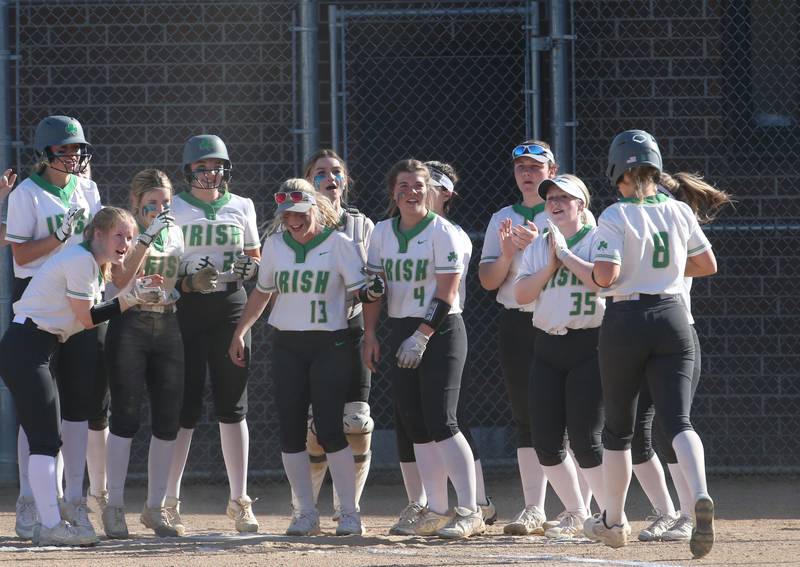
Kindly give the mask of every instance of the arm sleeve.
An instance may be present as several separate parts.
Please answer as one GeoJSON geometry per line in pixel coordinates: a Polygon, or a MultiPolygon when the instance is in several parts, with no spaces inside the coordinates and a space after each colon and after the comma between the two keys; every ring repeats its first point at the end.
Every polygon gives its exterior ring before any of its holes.
{"type": "MultiPolygon", "coordinates": [[[[93,259],[90,255],[84,254],[68,262],[62,262],[58,265],[65,271],[66,281],[66,296],[70,298],[82,300],[88,300],[94,302],[96,294],[95,284],[97,283],[99,277],[97,266],[93,259]]],[[[53,265],[51,269],[57,267],[53,265]]]]}
{"type": "Polygon", "coordinates": [[[259,267],[257,279],[257,289],[264,293],[272,293],[277,291],[275,284],[272,245],[276,236],[272,234],[265,242],[261,252],[261,261],[259,267]]]}
{"type": "Polygon", "coordinates": [[[624,245],[624,229],[622,221],[616,207],[612,205],[602,213],[599,221],[597,233],[592,251],[591,262],[603,261],[621,265],[624,245]]]}
{"type": "Polygon", "coordinates": [[[463,271],[463,257],[459,252],[458,237],[456,230],[452,225],[443,223],[436,231],[433,236],[433,250],[435,274],[460,273],[463,271]]]}
{"type": "Polygon", "coordinates": [[[260,240],[258,232],[257,218],[253,201],[247,197],[245,200],[246,204],[245,208],[246,214],[246,220],[244,230],[244,241],[243,246],[244,250],[251,250],[258,249],[260,245],[260,240]]]}
{"type": "Polygon", "coordinates": [[[491,217],[491,218],[485,233],[484,242],[481,255],[480,263],[492,262],[498,259],[501,255],[501,251],[498,233],[500,223],[497,213],[491,217]]]}
{"type": "Polygon", "coordinates": [[[336,237],[336,243],[334,249],[335,259],[338,272],[342,277],[347,291],[351,292],[360,288],[365,283],[365,277],[362,270],[363,266],[362,261],[356,250],[353,242],[342,233],[337,232],[331,236],[336,237]]]}
{"type": "Polygon", "coordinates": [[[367,267],[372,272],[378,273],[384,271],[383,261],[381,247],[381,238],[383,227],[387,225],[379,223],[372,232],[368,249],[368,260],[367,267]]]}
{"type": "Polygon", "coordinates": [[[7,227],[6,240],[10,242],[19,243],[23,243],[33,239],[35,233],[37,218],[32,196],[28,191],[22,190],[18,187],[8,196],[7,227]]]}

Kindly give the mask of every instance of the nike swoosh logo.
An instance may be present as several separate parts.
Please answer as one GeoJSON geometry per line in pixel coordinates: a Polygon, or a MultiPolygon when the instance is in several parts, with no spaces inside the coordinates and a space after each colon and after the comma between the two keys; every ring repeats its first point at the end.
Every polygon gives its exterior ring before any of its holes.
{"type": "Polygon", "coordinates": [[[331,251],[323,251],[325,252],[320,252],[319,255],[320,256],[324,255],[329,253],[331,251]]]}
{"type": "Polygon", "coordinates": [[[419,240],[418,239],[417,244],[422,244],[428,241],[426,240],[419,240]]]}
{"type": "Polygon", "coordinates": [[[339,347],[344,345],[345,343],[345,341],[336,341],[335,344],[336,347],[339,347]]]}

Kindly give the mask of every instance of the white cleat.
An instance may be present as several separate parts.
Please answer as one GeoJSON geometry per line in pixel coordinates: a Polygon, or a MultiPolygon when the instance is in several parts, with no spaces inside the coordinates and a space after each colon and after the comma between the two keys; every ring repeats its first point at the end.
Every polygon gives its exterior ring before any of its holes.
{"type": "Polygon", "coordinates": [[[586,519],[584,523],[584,533],[588,539],[600,542],[612,548],[618,548],[627,545],[627,540],[631,533],[631,529],[629,524],[623,520],[623,524],[616,524],[608,526],[605,519],[605,512],[586,519]]]}
{"type": "Polygon", "coordinates": [[[656,541],[661,541],[663,534],[671,528],[678,519],[678,514],[662,514],[659,510],[655,510],[653,515],[647,517],[647,520],[652,522],[648,526],[639,532],[638,537],[639,541],[647,542],[656,541]]]}
{"type": "Polygon", "coordinates": [[[715,541],[714,520],[714,504],[710,497],[702,497],[695,503],[695,519],[696,525],[692,532],[690,540],[690,549],[694,558],[701,558],[708,554],[711,550],[715,541]]]}
{"type": "Polygon", "coordinates": [[[292,516],[290,524],[285,533],[290,536],[309,536],[321,533],[319,521],[319,515],[316,509],[309,511],[304,511],[294,510],[292,516]]]}
{"type": "Polygon", "coordinates": [[[537,506],[526,506],[523,510],[518,513],[512,521],[504,526],[504,533],[511,535],[528,535],[532,534],[539,535],[544,535],[543,523],[547,520],[543,510],[537,506]]]}
{"type": "Polygon", "coordinates": [[[587,518],[585,515],[577,512],[565,512],[562,514],[558,525],[546,530],[544,535],[548,538],[554,539],[578,537],[583,537],[583,525],[587,518]]]}
{"type": "Polygon", "coordinates": [[[690,541],[693,529],[693,522],[691,517],[681,514],[669,530],[663,533],[661,539],[663,541],[671,542],[682,541],[690,541]]]}
{"type": "Polygon", "coordinates": [[[35,527],[32,539],[34,545],[39,546],[92,546],[98,543],[96,535],[71,525],[63,519],[62,521],[51,528],[47,528],[39,524],[35,527]]]}
{"type": "Polygon", "coordinates": [[[351,513],[341,512],[338,521],[338,525],[335,533],[337,536],[358,535],[363,535],[364,531],[359,512],[356,511],[351,513]]]}
{"type": "Polygon", "coordinates": [[[31,540],[33,537],[34,530],[38,523],[38,514],[33,497],[19,496],[16,503],[16,511],[15,530],[17,535],[22,539],[31,540]]]}
{"type": "Polygon", "coordinates": [[[481,534],[487,531],[481,510],[472,511],[464,507],[455,507],[453,510],[453,516],[447,524],[436,532],[439,537],[446,539],[466,539],[473,535],[481,534]]]}
{"type": "Polygon", "coordinates": [[[257,532],[259,528],[259,524],[253,512],[252,507],[253,501],[246,495],[236,499],[229,500],[226,512],[229,517],[235,520],[235,526],[237,531],[241,533],[252,532],[257,532]]]}
{"type": "Polygon", "coordinates": [[[411,502],[405,507],[396,523],[389,530],[389,535],[415,535],[415,526],[421,518],[426,508],[415,502],[411,502]]]}

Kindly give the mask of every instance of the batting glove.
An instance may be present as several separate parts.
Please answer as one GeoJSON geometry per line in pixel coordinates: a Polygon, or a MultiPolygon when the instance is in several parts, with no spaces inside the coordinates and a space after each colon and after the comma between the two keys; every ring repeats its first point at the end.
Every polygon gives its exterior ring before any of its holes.
{"type": "Polygon", "coordinates": [[[363,303],[371,303],[380,299],[385,293],[385,283],[379,274],[368,274],[366,284],[360,289],[358,294],[359,300],[363,303]]]}
{"type": "Polygon", "coordinates": [[[548,223],[550,238],[553,239],[556,255],[560,259],[562,259],[570,253],[565,237],[558,227],[548,218],[548,223]]]}
{"type": "Polygon", "coordinates": [[[175,219],[170,214],[168,210],[164,210],[152,220],[147,229],[139,235],[138,242],[142,244],[146,247],[150,246],[155,238],[160,234],[163,229],[167,228],[175,223],[175,219]]]}
{"type": "Polygon", "coordinates": [[[72,207],[67,211],[62,220],[60,227],[58,227],[54,233],[54,235],[59,242],[65,242],[73,234],[75,226],[77,223],[83,216],[85,212],[85,208],[79,207],[72,207]]]}
{"type": "Polygon", "coordinates": [[[398,367],[403,368],[413,369],[418,367],[425,352],[429,337],[418,330],[402,342],[396,354],[397,362],[398,367]]]}
{"type": "Polygon", "coordinates": [[[235,260],[231,269],[234,275],[239,279],[245,281],[252,279],[257,272],[259,265],[259,261],[253,257],[245,254],[240,254],[235,260]]]}
{"type": "Polygon", "coordinates": [[[219,274],[218,270],[212,266],[208,266],[188,275],[184,279],[184,284],[189,291],[196,292],[208,292],[213,291],[216,287],[219,274]]]}
{"type": "Polygon", "coordinates": [[[131,306],[142,304],[157,304],[165,302],[167,296],[165,290],[160,286],[151,286],[151,280],[147,277],[135,279],[134,284],[125,297],[126,302],[131,306]]]}

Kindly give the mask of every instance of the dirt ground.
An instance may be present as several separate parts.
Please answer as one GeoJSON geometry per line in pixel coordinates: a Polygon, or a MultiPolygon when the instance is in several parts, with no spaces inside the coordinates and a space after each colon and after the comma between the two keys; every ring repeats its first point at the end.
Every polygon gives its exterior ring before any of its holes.
{"type": "MultiPolygon", "coordinates": [[[[141,487],[130,488],[127,496],[128,522],[133,539],[122,541],[103,540],[97,547],[88,549],[35,548],[13,537],[15,490],[0,489],[0,562],[34,566],[58,563],[58,567],[78,565],[149,566],[230,566],[243,567],[253,565],[290,566],[335,565],[341,567],[376,565],[439,566],[543,565],[550,567],[577,564],[644,567],[686,565],[721,566],[800,566],[800,480],[793,478],[711,478],[710,489],[718,510],[717,542],[711,554],[702,560],[692,560],[687,544],[630,542],[627,547],[615,550],[583,540],[567,542],[549,541],[542,537],[515,537],[502,535],[502,526],[521,506],[520,481],[508,476],[489,482],[488,491],[497,505],[500,520],[483,536],[460,542],[385,535],[404,504],[402,485],[369,485],[362,503],[368,534],[362,537],[333,537],[334,524],[330,519],[330,486],[324,486],[321,507],[324,535],[308,538],[282,536],[289,519],[289,493],[287,485],[251,486],[250,495],[259,499],[254,508],[261,523],[260,533],[239,537],[232,529],[232,522],[224,514],[227,494],[224,486],[187,486],[184,491],[183,518],[190,532],[182,539],[157,539],[137,521],[145,494],[141,487]]],[[[635,536],[644,525],[647,508],[641,490],[633,483],[627,506],[635,536]]],[[[556,497],[548,493],[548,517],[559,513],[556,497]]],[[[99,530],[99,518],[93,514],[93,520],[99,530]]]]}

